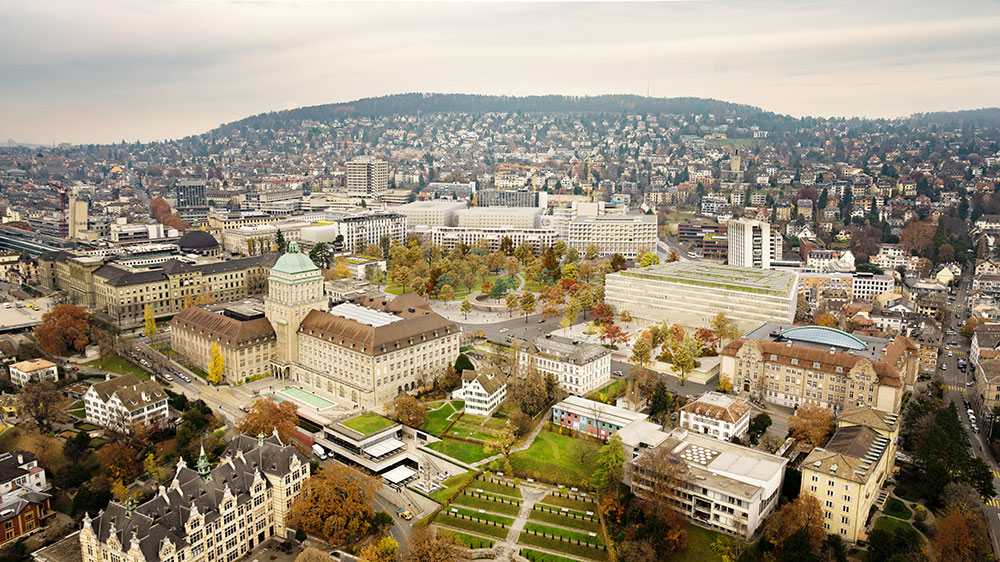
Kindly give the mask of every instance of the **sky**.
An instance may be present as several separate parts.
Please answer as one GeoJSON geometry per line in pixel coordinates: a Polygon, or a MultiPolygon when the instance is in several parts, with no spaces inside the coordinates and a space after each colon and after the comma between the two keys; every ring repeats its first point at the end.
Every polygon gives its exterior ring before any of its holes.
{"type": "Polygon", "coordinates": [[[917,112],[1000,107],[1000,2],[953,0],[864,1],[767,1],[490,3],[457,1],[437,3],[157,0],[0,0],[0,139],[32,143],[96,143],[161,140],[202,133],[218,125],[262,112],[406,92],[480,93],[501,95],[626,93],[664,97],[695,96],[748,104],[789,115],[895,117],[917,112]]]}

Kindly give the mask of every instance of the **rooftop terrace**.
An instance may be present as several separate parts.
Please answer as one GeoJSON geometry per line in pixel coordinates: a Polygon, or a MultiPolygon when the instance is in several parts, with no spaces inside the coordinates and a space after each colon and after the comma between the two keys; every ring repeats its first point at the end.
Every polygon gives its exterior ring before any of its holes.
{"type": "Polygon", "coordinates": [[[618,274],[627,277],[640,278],[664,282],[699,286],[741,292],[786,297],[795,290],[797,276],[795,272],[746,268],[724,265],[688,262],[674,262],[637,269],[623,271],[618,274]]]}

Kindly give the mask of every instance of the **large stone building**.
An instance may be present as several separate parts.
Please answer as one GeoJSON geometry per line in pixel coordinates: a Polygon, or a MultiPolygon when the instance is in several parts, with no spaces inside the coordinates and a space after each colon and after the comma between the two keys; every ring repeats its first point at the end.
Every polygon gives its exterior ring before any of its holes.
{"type": "Polygon", "coordinates": [[[86,420],[90,423],[104,427],[126,429],[138,424],[144,424],[156,428],[165,426],[169,417],[166,392],[156,382],[149,380],[140,382],[134,375],[129,374],[107,379],[91,386],[83,396],[86,420]]]}
{"type": "Polygon", "coordinates": [[[226,384],[239,384],[248,377],[267,375],[276,350],[276,338],[274,329],[266,318],[263,306],[246,302],[212,309],[197,307],[187,308],[172,319],[170,337],[172,350],[187,358],[194,365],[208,373],[212,357],[212,343],[216,344],[224,360],[222,382],[226,384]]]}
{"type": "Polygon", "coordinates": [[[816,326],[793,326],[769,323],[730,343],[723,349],[720,376],[728,377],[737,388],[770,402],[790,407],[813,403],[829,408],[838,413],[853,405],[862,405],[890,412],[898,412],[904,392],[912,388],[920,365],[920,354],[917,345],[902,335],[891,339],[856,336],[831,328],[816,326]]]}
{"type": "Polygon", "coordinates": [[[272,537],[288,539],[294,531],[286,523],[292,501],[300,495],[303,482],[311,475],[309,461],[291,445],[281,443],[277,437],[239,435],[231,442],[215,468],[211,469],[203,451],[195,470],[188,468],[183,459],[179,460],[175,475],[166,487],[161,485],[153,498],[135,508],[113,501],[94,518],[85,515],[79,537],[83,562],[181,562],[233,562],[272,537]]]}
{"type": "Polygon", "coordinates": [[[608,384],[611,379],[611,351],[600,345],[576,341],[566,338],[547,334],[520,344],[517,356],[520,374],[525,375],[532,367],[542,373],[553,375],[563,389],[572,395],[583,396],[608,384]]]}
{"type": "Polygon", "coordinates": [[[757,269],[691,262],[674,262],[643,268],[633,269],[606,275],[605,302],[618,311],[627,310],[633,318],[658,323],[665,321],[693,327],[708,327],[717,314],[723,313],[742,331],[751,330],[763,323],[773,321],[789,323],[793,321],[796,308],[796,272],[757,269]]]}
{"type": "Polygon", "coordinates": [[[279,378],[297,381],[367,408],[380,407],[401,392],[414,390],[441,372],[457,358],[460,334],[455,324],[431,311],[426,301],[412,293],[389,299],[366,296],[327,309],[327,301],[323,294],[323,278],[316,266],[292,242],[287,253],[277,260],[269,278],[268,296],[265,300],[266,316],[276,332],[276,351],[271,373],[279,378]]]}
{"type": "Polygon", "coordinates": [[[850,406],[841,413],[837,420],[837,429],[824,447],[813,449],[801,465],[802,472],[800,493],[813,495],[820,501],[824,516],[824,527],[827,533],[837,534],[847,541],[856,542],[864,530],[870,510],[880,494],[883,485],[892,473],[900,424],[895,414],[863,406],[850,406]]]}
{"type": "Polygon", "coordinates": [[[333,224],[301,228],[300,243],[305,249],[310,249],[320,242],[335,243],[339,239],[345,250],[361,254],[367,246],[380,244],[383,239],[403,241],[406,233],[406,218],[401,214],[390,212],[371,211],[368,212],[340,215],[333,220],[333,224]]]}

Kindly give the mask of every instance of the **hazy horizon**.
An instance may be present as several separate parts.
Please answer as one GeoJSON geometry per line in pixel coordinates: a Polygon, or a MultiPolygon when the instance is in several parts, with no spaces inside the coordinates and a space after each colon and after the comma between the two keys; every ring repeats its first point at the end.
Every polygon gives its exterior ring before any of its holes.
{"type": "Polygon", "coordinates": [[[1000,106],[1000,47],[994,39],[1000,26],[1000,4],[970,1],[947,3],[774,2],[556,3],[423,3],[238,2],[218,1],[152,2],[54,0],[31,3],[0,2],[0,139],[39,144],[151,141],[200,134],[219,125],[263,112],[410,92],[522,95],[648,94],[655,97],[700,97],[750,105],[792,116],[902,117],[916,113],[1000,106]]]}

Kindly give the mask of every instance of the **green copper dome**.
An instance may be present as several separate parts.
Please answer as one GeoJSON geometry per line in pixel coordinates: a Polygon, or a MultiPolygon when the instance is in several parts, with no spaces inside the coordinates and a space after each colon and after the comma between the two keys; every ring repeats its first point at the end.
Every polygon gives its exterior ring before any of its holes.
{"type": "Polygon", "coordinates": [[[307,255],[299,252],[298,246],[297,242],[293,241],[288,244],[288,251],[277,260],[271,272],[277,272],[285,274],[292,275],[308,272],[318,272],[319,268],[315,265],[307,255]]]}

